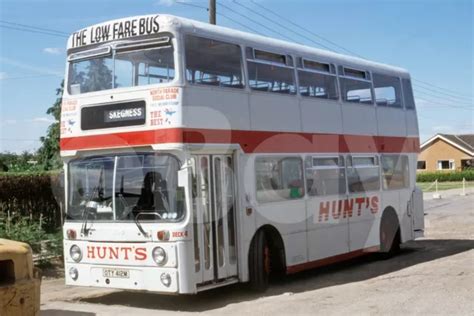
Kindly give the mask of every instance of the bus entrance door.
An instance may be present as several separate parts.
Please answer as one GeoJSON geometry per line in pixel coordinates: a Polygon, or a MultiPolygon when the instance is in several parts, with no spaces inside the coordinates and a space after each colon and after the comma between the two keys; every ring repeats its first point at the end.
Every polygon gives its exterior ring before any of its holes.
{"type": "Polygon", "coordinates": [[[233,164],[233,159],[231,155],[197,155],[195,159],[195,202],[194,227],[196,272],[200,283],[220,280],[237,275],[237,262],[235,228],[235,178],[233,164]]]}

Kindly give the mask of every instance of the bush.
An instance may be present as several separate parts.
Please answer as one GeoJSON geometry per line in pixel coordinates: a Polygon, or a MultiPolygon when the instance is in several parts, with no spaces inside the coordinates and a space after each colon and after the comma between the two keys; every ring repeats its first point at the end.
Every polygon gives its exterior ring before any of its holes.
{"type": "Polygon", "coordinates": [[[467,170],[451,172],[422,172],[417,174],[417,182],[433,182],[437,179],[439,182],[458,181],[462,181],[464,177],[465,181],[474,181],[474,169],[469,169],[467,170]]]}
{"type": "Polygon", "coordinates": [[[25,217],[18,217],[12,218],[8,217],[0,221],[0,238],[9,239],[27,243],[32,248],[33,252],[38,258],[40,264],[44,264],[48,263],[50,258],[62,256],[63,251],[62,236],[62,231],[60,230],[54,233],[47,233],[43,228],[41,223],[25,217]]]}
{"type": "Polygon", "coordinates": [[[60,175],[57,171],[56,173],[35,172],[33,173],[0,173],[0,217],[6,218],[10,217],[15,219],[25,217],[37,222],[42,221],[42,227],[48,232],[55,232],[61,225],[61,221],[60,204],[64,202],[60,175]]]}
{"type": "Polygon", "coordinates": [[[0,222],[0,238],[10,239],[27,243],[31,246],[34,252],[41,251],[37,244],[38,242],[46,239],[46,233],[41,226],[40,223],[36,223],[29,219],[25,217],[19,217],[14,219],[10,218],[6,218],[0,222]]]}

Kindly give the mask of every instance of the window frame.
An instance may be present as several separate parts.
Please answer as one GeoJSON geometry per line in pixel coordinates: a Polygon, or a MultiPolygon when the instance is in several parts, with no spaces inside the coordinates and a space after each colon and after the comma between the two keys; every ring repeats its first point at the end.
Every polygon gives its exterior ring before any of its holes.
{"type": "Polygon", "coordinates": [[[454,159],[441,159],[437,160],[437,170],[441,171],[446,170],[456,170],[455,161],[454,159]],[[445,161],[449,162],[448,163],[449,168],[443,169],[445,168],[438,168],[442,165],[439,164],[445,161]]]}
{"type": "Polygon", "coordinates": [[[274,155],[276,156],[270,155],[264,155],[260,156],[256,156],[254,162],[253,170],[254,174],[254,188],[253,192],[255,197],[255,200],[258,205],[262,205],[276,203],[284,203],[294,201],[298,201],[305,200],[308,195],[306,191],[306,182],[304,160],[300,155],[274,155]],[[283,198],[273,201],[262,201],[258,199],[258,187],[257,161],[261,159],[272,159],[282,161],[286,159],[298,159],[300,163],[300,167],[302,185],[301,190],[302,188],[302,195],[297,198],[283,198]]]}
{"type": "Polygon", "coordinates": [[[415,98],[413,88],[412,81],[410,77],[407,78],[403,77],[398,77],[400,78],[401,88],[402,97],[403,105],[403,109],[416,112],[417,107],[416,106],[415,98]],[[407,106],[406,97],[406,93],[405,88],[404,81],[408,81],[410,87],[411,93],[411,97],[413,98],[411,102],[413,103],[413,107],[408,108],[407,106]]]}
{"type": "MultiPolygon", "coordinates": [[[[385,108],[401,109],[404,110],[405,108],[405,103],[402,84],[402,79],[401,77],[397,75],[393,75],[382,73],[383,72],[372,71],[371,75],[374,98],[374,102],[375,106],[385,108]],[[390,105],[388,103],[385,105],[381,105],[377,104],[377,97],[376,93],[375,80],[374,76],[378,76],[377,75],[388,77],[390,77],[398,80],[399,88],[399,98],[400,96],[399,104],[398,106],[390,105]]],[[[395,96],[396,98],[396,89],[394,89],[395,96]]],[[[382,88],[384,87],[380,87],[378,88],[382,88]]],[[[387,86],[390,87],[392,86],[387,86]]]]}
{"type": "Polygon", "coordinates": [[[311,167],[304,166],[304,183],[305,189],[306,195],[305,193],[306,198],[310,199],[315,198],[319,198],[338,195],[339,196],[348,194],[347,168],[346,156],[342,154],[339,155],[317,155],[319,156],[312,155],[308,155],[304,157],[304,161],[305,160],[310,157],[311,161],[311,167]],[[344,192],[333,194],[326,194],[322,195],[314,194],[310,194],[308,185],[307,184],[308,178],[305,170],[339,170],[339,173],[342,169],[344,176],[344,192]],[[313,159],[337,159],[337,166],[314,166],[313,159]]]}
{"type": "Polygon", "coordinates": [[[346,182],[347,186],[346,191],[348,195],[355,194],[359,194],[367,192],[380,192],[383,186],[381,176],[382,178],[382,173],[380,159],[380,155],[357,155],[359,154],[352,155],[350,154],[346,156],[346,182]],[[378,189],[370,190],[368,191],[364,189],[363,191],[351,191],[349,187],[349,172],[348,172],[350,168],[354,169],[361,168],[373,168],[378,170],[378,189]],[[374,159],[374,165],[363,164],[356,167],[354,167],[353,158],[370,158],[374,159]]]}
{"type": "Polygon", "coordinates": [[[417,170],[426,170],[426,160],[417,160],[417,170]],[[418,163],[421,162],[422,162],[424,167],[425,168],[418,168],[418,163]]]}
{"type": "Polygon", "coordinates": [[[331,101],[335,102],[339,102],[341,99],[341,90],[338,78],[337,69],[338,65],[334,63],[330,62],[322,62],[312,59],[301,57],[296,57],[295,72],[297,80],[297,95],[305,98],[312,99],[318,99],[331,101]],[[320,98],[312,96],[306,96],[301,94],[300,87],[301,89],[299,71],[317,74],[331,76],[329,77],[334,77],[335,81],[336,91],[338,97],[334,99],[330,98],[320,98]],[[327,64],[329,67],[329,72],[325,72],[323,71],[310,68],[305,68],[305,61],[313,62],[323,64],[327,64]]]}
{"type": "Polygon", "coordinates": [[[383,154],[381,155],[380,156],[380,163],[381,173],[380,171],[381,179],[381,188],[383,191],[387,191],[402,190],[410,188],[410,181],[411,183],[410,174],[410,161],[408,156],[403,154],[383,154]],[[403,186],[396,188],[390,187],[390,186],[385,180],[385,172],[383,166],[383,159],[387,157],[398,157],[398,160],[401,164],[401,161],[405,160],[406,164],[404,170],[402,165],[401,173],[404,174],[406,172],[407,179],[403,179],[403,186]]]}
{"type": "Polygon", "coordinates": [[[158,87],[166,87],[170,85],[176,84],[181,80],[180,71],[180,50],[181,43],[178,34],[167,31],[160,34],[159,38],[149,37],[127,41],[120,40],[99,44],[91,45],[91,48],[83,48],[69,49],[67,52],[67,59],[64,94],[70,96],[77,96],[84,95],[91,96],[114,92],[120,92],[129,89],[133,89],[129,91],[139,91],[145,89],[150,89],[158,87]],[[126,87],[114,87],[115,83],[114,72],[113,70],[113,87],[109,89],[105,89],[85,92],[77,94],[72,94],[70,90],[70,77],[72,63],[110,56],[113,62],[115,69],[115,57],[117,49],[121,52],[126,52],[127,48],[131,48],[127,51],[139,51],[152,50],[158,48],[168,46],[164,43],[168,43],[173,50],[172,55],[174,67],[174,78],[168,82],[164,83],[154,83],[143,85],[134,85],[126,87]],[[119,47],[122,43],[131,45],[119,47]],[[140,49],[141,46],[147,46],[143,49],[140,49]],[[166,41],[160,41],[160,39],[166,39],[166,41]]]}
{"type": "Polygon", "coordinates": [[[242,43],[226,39],[222,39],[218,37],[210,36],[206,34],[197,34],[188,32],[184,32],[182,35],[181,45],[182,57],[181,56],[182,64],[182,69],[183,73],[182,78],[183,84],[186,86],[192,86],[213,88],[226,89],[230,89],[230,91],[245,91],[249,88],[247,78],[245,60],[245,47],[242,43]],[[190,36],[197,37],[203,39],[218,41],[224,43],[237,46],[240,51],[240,68],[242,79],[242,87],[236,88],[238,87],[215,86],[196,83],[190,82],[187,78],[186,46],[186,36],[190,36]]]}
{"type": "Polygon", "coordinates": [[[348,66],[344,66],[343,64],[338,64],[336,70],[337,68],[337,75],[338,79],[339,89],[340,98],[342,103],[352,104],[356,104],[366,106],[375,106],[375,95],[373,81],[373,77],[371,71],[352,67],[348,66]],[[371,102],[369,103],[357,102],[353,102],[345,100],[344,94],[346,94],[342,88],[342,83],[341,79],[347,79],[352,80],[369,83],[370,85],[371,102]],[[351,70],[360,71],[365,73],[366,78],[361,78],[351,76],[344,73],[346,68],[351,70]]]}
{"type": "Polygon", "coordinates": [[[245,68],[247,73],[246,80],[248,91],[252,93],[256,92],[259,93],[267,93],[280,95],[293,96],[299,95],[299,85],[296,70],[295,63],[295,57],[291,54],[281,54],[271,50],[261,49],[249,46],[245,46],[244,52],[245,54],[245,68]],[[252,88],[250,82],[251,80],[249,72],[249,62],[270,66],[278,67],[292,70],[293,82],[295,92],[286,94],[287,93],[279,93],[275,91],[271,91],[269,90],[265,91],[252,88]],[[262,59],[255,58],[255,50],[272,54],[284,56],[285,58],[285,63],[274,62],[262,59]],[[292,65],[288,65],[289,61],[288,57],[290,56],[292,65]],[[251,51],[251,56],[247,56],[249,51],[251,51]]]}

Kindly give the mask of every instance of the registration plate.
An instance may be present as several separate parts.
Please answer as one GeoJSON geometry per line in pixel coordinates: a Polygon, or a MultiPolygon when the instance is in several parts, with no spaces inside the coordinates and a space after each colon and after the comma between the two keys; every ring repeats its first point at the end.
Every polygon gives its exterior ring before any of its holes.
{"type": "Polygon", "coordinates": [[[103,277],[110,278],[130,278],[130,274],[129,270],[119,269],[103,269],[103,277]]]}

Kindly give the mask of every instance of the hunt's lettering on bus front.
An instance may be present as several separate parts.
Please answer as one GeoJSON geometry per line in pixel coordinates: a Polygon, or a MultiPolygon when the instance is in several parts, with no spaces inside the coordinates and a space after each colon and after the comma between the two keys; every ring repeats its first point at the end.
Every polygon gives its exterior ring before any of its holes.
{"type": "Polygon", "coordinates": [[[88,45],[101,43],[109,41],[154,34],[159,32],[158,14],[155,16],[149,16],[116,21],[105,24],[101,24],[78,31],[72,34],[71,39],[71,47],[75,48],[88,45]]]}
{"type": "Polygon", "coordinates": [[[366,197],[356,197],[352,198],[323,201],[319,202],[319,214],[315,217],[315,221],[319,222],[336,221],[341,219],[362,216],[368,214],[376,214],[379,210],[379,196],[373,196],[369,197],[365,196],[366,197]]]}

